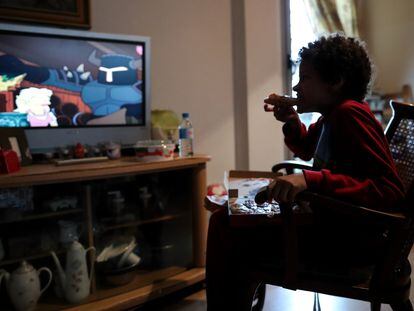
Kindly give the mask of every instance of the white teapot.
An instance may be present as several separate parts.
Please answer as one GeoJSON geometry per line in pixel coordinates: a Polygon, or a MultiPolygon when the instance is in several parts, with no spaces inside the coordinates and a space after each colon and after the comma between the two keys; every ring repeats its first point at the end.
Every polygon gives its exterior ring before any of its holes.
{"type": "Polygon", "coordinates": [[[26,311],[35,310],[37,302],[42,293],[48,288],[52,279],[52,273],[47,267],[43,267],[36,271],[34,267],[24,260],[19,267],[11,273],[9,273],[5,270],[0,270],[0,285],[3,278],[5,278],[7,291],[15,309],[19,311],[26,311]],[[46,285],[41,290],[39,276],[42,271],[46,271],[49,275],[49,279],[46,285]]]}
{"type": "Polygon", "coordinates": [[[95,248],[91,247],[85,250],[83,246],[77,241],[73,241],[68,248],[66,255],[66,268],[64,271],[59,260],[53,250],[51,253],[58,270],[58,278],[61,292],[67,301],[71,303],[78,303],[80,302],[89,296],[90,292],[91,274],[93,270],[94,258],[92,261],[92,266],[89,275],[87,270],[86,253],[89,251],[93,251],[95,256],[95,248]]]}

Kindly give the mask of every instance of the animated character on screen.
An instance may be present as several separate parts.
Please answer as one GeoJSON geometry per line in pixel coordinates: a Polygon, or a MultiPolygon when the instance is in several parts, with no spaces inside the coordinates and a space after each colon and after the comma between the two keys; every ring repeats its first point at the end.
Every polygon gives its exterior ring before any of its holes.
{"type": "Polygon", "coordinates": [[[130,120],[133,124],[143,118],[142,113],[142,92],[140,88],[142,81],[138,80],[137,74],[137,70],[142,70],[142,55],[143,51],[141,46],[137,46],[136,51],[138,55],[137,59],[126,55],[110,54],[103,54],[100,58],[96,56],[96,50],[90,54],[88,59],[90,63],[98,67],[98,76],[96,81],[92,76],[90,72],[84,70],[84,64],[79,65],[75,70],[70,70],[66,65],[61,69],[38,67],[26,64],[16,57],[12,55],[0,55],[1,73],[10,76],[15,76],[25,73],[26,75],[25,80],[34,83],[58,87],[63,89],[80,93],[82,101],[90,108],[94,118],[107,116],[125,108],[126,112],[126,117],[133,117],[136,121],[130,120]]]}
{"type": "Polygon", "coordinates": [[[44,127],[51,126],[56,127],[58,124],[55,115],[51,112],[50,107],[51,104],[50,99],[53,93],[51,90],[44,88],[39,88],[32,87],[21,90],[19,95],[16,96],[16,107],[15,112],[23,113],[27,113],[27,120],[30,124],[31,127],[44,127]]]}
{"type": "Polygon", "coordinates": [[[91,109],[94,115],[99,116],[104,116],[115,112],[121,108],[127,108],[127,115],[134,116],[138,115],[140,110],[140,105],[142,102],[142,94],[137,86],[141,82],[137,80],[137,69],[142,66],[142,60],[123,55],[112,55],[108,54],[104,55],[99,59],[96,55],[96,51],[93,51],[88,60],[99,68],[98,79],[85,84],[81,92],[81,96],[83,100],[91,109]]]}

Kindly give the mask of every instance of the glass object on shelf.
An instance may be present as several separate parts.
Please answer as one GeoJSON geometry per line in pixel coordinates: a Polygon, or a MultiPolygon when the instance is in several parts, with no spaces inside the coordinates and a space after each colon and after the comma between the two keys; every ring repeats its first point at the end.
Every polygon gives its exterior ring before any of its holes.
{"type": "Polygon", "coordinates": [[[46,200],[42,204],[45,210],[53,211],[54,212],[64,210],[73,209],[77,208],[78,204],[78,198],[74,195],[64,195],[60,196],[54,196],[50,199],[46,200]]]}
{"type": "Polygon", "coordinates": [[[107,194],[108,214],[114,217],[116,222],[120,221],[120,219],[125,212],[125,199],[120,190],[115,190],[117,191],[108,191],[107,194]]]}
{"type": "Polygon", "coordinates": [[[20,188],[8,188],[0,189],[0,210],[5,208],[9,209],[12,208],[17,209],[21,211],[28,211],[33,210],[33,189],[30,187],[22,187],[20,188]]]}
{"type": "Polygon", "coordinates": [[[66,246],[70,244],[75,241],[78,241],[81,234],[81,229],[80,224],[77,223],[72,221],[63,220],[59,220],[58,222],[59,226],[59,242],[64,246],[66,246]]]}
{"type": "Polygon", "coordinates": [[[139,199],[141,207],[140,211],[143,219],[145,219],[149,212],[150,208],[150,201],[152,197],[152,195],[149,191],[148,187],[144,186],[145,187],[140,187],[138,190],[139,195],[139,199]]]}

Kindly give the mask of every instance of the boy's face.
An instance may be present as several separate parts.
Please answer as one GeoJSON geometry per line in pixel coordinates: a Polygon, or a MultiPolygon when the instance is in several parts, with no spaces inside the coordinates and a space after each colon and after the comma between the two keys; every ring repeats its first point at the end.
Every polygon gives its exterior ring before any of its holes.
{"type": "Polygon", "coordinates": [[[299,101],[297,108],[297,113],[312,112],[320,112],[322,113],[330,109],[336,98],[333,85],[322,80],[320,76],[309,62],[302,61],[300,65],[299,78],[299,83],[292,89],[297,93],[297,97],[299,101]]]}

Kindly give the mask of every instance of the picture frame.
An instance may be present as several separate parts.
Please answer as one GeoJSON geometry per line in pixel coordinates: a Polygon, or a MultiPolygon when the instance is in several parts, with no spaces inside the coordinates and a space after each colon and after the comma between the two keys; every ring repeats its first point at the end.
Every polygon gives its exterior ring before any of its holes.
{"type": "Polygon", "coordinates": [[[10,0],[0,0],[0,19],[6,21],[31,23],[50,24],[59,26],[89,29],[91,27],[90,22],[90,0],[67,0],[45,1],[10,0]]]}
{"type": "Polygon", "coordinates": [[[32,158],[26,137],[24,128],[0,128],[0,148],[6,150],[12,150],[16,152],[19,159],[21,165],[28,165],[32,163],[32,158]]]}

